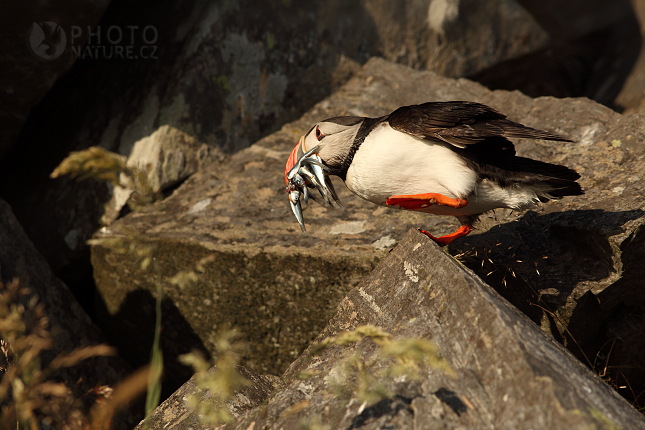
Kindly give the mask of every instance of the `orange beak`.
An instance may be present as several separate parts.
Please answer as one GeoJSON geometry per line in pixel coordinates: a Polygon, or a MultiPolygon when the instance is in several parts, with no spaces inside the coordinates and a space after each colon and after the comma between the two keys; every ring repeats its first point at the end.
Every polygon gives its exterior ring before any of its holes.
{"type": "Polygon", "coordinates": [[[288,182],[287,175],[292,168],[293,168],[296,163],[298,159],[298,151],[301,143],[303,139],[303,137],[301,137],[298,143],[293,150],[290,155],[287,161],[285,169],[285,184],[288,185],[288,182]]]}

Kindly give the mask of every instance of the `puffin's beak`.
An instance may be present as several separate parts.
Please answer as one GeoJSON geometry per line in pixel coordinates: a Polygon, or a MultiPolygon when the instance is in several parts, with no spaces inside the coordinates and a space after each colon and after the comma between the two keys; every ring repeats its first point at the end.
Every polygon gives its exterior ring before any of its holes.
{"type": "Polygon", "coordinates": [[[324,165],[320,157],[317,153],[320,147],[316,146],[305,153],[301,154],[304,146],[304,136],[302,136],[288,158],[285,168],[285,175],[286,191],[289,196],[290,206],[300,226],[303,233],[306,232],[302,213],[301,198],[307,203],[309,199],[317,200],[308,187],[315,187],[323,199],[324,203],[329,206],[334,206],[330,198],[340,205],[338,198],[326,173],[329,169],[324,165]]]}
{"type": "Polygon", "coordinates": [[[304,136],[301,136],[299,141],[291,153],[287,161],[285,169],[285,182],[287,186],[289,183],[289,181],[287,177],[288,174],[295,165],[299,158],[298,155],[299,149],[304,139],[304,136]]]}

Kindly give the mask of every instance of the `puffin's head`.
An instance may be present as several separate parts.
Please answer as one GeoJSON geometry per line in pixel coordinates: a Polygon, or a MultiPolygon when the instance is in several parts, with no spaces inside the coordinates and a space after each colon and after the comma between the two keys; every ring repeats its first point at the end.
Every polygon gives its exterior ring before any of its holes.
{"type": "Polygon", "coordinates": [[[327,173],[333,173],[335,168],[341,165],[348,155],[362,119],[354,117],[337,117],[320,122],[310,129],[308,133],[301,137],[298,143],[289,156],[285,168],[285,174],[286,192],[288,193],[291,207],[304,233],[305,230],[300,201],[301,196],[306,203],[309,197],[315,200],[315,196],[310,192],[309,188],[316,188],[322,197],[325,204],[333,206],[331,198],[340,204],[327,173]]]}
{"type": "Polygon", "coordinates": [[[305,153],[318,145],[318,150],[314,152],[320,156],[323,163],[331,169],[331,173],[343,163],[349,153],[357,133],[364,118],[351,116],[343,116],[328,119],[318,123],[311,128],[308,133],[301,137],[287,161],[285,172],[285,181],[288,185],[287,173],[294,167],[296,163],[305,153]]]}

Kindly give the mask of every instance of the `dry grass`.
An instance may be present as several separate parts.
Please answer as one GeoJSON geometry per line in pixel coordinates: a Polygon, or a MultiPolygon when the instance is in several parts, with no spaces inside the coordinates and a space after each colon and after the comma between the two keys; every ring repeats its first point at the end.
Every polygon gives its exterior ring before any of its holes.
{"type": "MultiPolygon", "coordinates": [[[[341,376],[340,381],[336,388],[339,394],[346,396],[354,395],[368,406],[386,398],[393,398],[395,394],[386,388],[385,382],[401,376],[417,381],[421,376],[422,371],[428,366],[440,369],[447,374],[453,376],[455,372],[439,354],[437,347],[431,342],[421,338],[404,338],[396,339],[390,334],[372,325],[359,326],[354,330],[341,333],[337,336],[327,338],[311,348],[310,352],[313,356],[322,354],[324,350],[334,345],[345,346],[353,344],[367,338],[378,346],[378,352],[370,361],[356,352],[336,365],[335,369],[331,372],[341,376]],[[389,364],[383,366],[384,362],[389,364]]],[[[303,373],[299,377],[304,378],[311,376],[303,373]]]]}
{"type": "Polygon", "coordinates": [[[234,329],[224,328],[218,336],[216,341],[217,357],[215,363],[209,363],[198,351],[180,356],[181,362],[194,368],[195,372],[194,380],[197,388],[195,392],[189,395],[186,399],[188,406],[197,413],[202,423],[209,425],[216,425],[231,422],[232,418],[225,403],[234,395],[235,391],[247,385],[248,381],[237,370],[237,365],[239,361],[239,355],[246,346],[238,340],[239,332],[234,329]]]}
{"type": "Polygon", "coordinates": [[[94,407],[107,400],[113,392],[109,387],[97,387],[90,393],[76,393],[75,388],[52,378],[55,372],[64,368],[72,367],[91,357],[113,355],[114,350],[105,344],[79,348],[67,354],[60,354],[47,363],[42,362],[43,352],[51,349],[55,340],[51,334],[43,305],[38,302],[38,298],[26,288],[21,287],[19,280],[14,280],[8,285],[0,284],[0,357],[2,377],[0,381],[0,427],[7,429],[25,429],[36,430],[45,427],[67,430],[98,428],[90,416],[86,403],[88,396],[95,398],[94,407]]]}
{"type": "MultiPolygon", "coordinates": [[[[106,407],[95,413],[99,415],[113,414],[120,404],[120,399],[128,397],[128,393],[139,393],[145,389],[141,381],[145,378],[147,391],[145,410],[147,417],[158,406],[161,393],[161,378],[163,371],[163,358],[160,344],[162,291],[160,266],[156,258],[157,248],[155,244],[136,234],[126,237],[111,239],[93,239],[87,242],[91,245],[99,245],[109,247],[115,252],[132,256],[144,271],[151,268],[155,271],[157,281],[155,334],[151,354],[150,365],[119,385],[113,402],[109,402],[106,407]]],[[[127,204],[135,211],[144,209],[150,204],[160,199],[161,195],[150,187],[149,173],[133,166],[128,166],[124,156],[106,150],[100,147],[91,147],[84,150],[70,153],[50,175],[53,179],[64,176],[79,180],[94,178],[131,191],[127,204]]],[[[104,420],[102,428],[108,428],[104,420]]]]}
{"type": "Polygon", "coordinates": [[[104,181],[132,192],[127,202],[132,210],[141,210],[151,203],[161,199],[161,194],[152,189],[149,180],[149,173],[139,168],[127,165],[125,157],[121,155],[104,149],[100,147],[91,147],[84,150],[73,152],[61,162],[51,174],[52,178],[67,176],[73,179],[82,180],[90,178],[104,181]]]}

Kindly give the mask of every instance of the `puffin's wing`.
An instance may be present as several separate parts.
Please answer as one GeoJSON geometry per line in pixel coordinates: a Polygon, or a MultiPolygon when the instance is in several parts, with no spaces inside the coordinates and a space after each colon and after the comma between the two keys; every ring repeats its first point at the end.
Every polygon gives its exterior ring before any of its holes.
{"type": "Polygon", "coordinates": [[[456,101],[452,102],[432,102],[416,105],[402,107],[391,113],[388,117],[388,122],[393,129],[427,140],[440,140],[462,149],[474,144],[485,141],[495,144],[496,149],[508,154],[515,154],[514,145],[506,138],[511,137],[566,141],[570,140],[558,135],[524,126],[509,120],[505,116],[489,106],[473,102],[456,101]]]}

